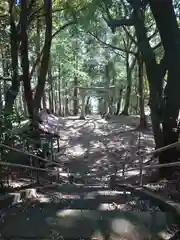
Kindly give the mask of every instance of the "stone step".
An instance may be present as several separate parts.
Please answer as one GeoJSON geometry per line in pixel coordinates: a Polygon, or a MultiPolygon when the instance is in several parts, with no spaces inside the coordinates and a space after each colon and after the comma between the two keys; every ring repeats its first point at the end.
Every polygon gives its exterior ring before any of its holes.
{"type": "Polygon", "coordinates": [[[52,204],[48,205],[42,209],[38,205],[32,208],[32,207],[27,208],[26,211],[20,211],[13,221],[11,221],[7,224],[4,227],[1,231],[3,235],[7,238],[22,239],[29,239],[34,238],[39,239],[44,237],[46,239],[52,239],[52,233],[55,235],[63,236],[63,238],[70,238],[74,239],[83,238],[102,238],[106,233],[114,231],[119,233],[117,234],[125,234],[125,230],[128,229],[130,236],[136,228],[138,232],[147,235],[155,235],[161,232],[165,229],[167,225],[171,224],[169,218],[168,213],[159,213],[159,212],[152,214],[148,212],[126,212],[116,211],[108,212],[110,211],[71,210],[73,209],[65,210],[60,210],[55,207],[54,208],[52,204]]]}
{"type": "Polygon", "coordinates": [[[46,187],[44,187],[38,188],[42,191],[47,191],[49,190],[61,192],[62,194],[75,193],[80,193],[97,192],[116,192],[123,192],[124,190],[126,191],[128,190],[124,189],[123,185],[119,185],[118,187],[118,191],[112,191],[109,187],[108,185],[103,185],[105,186],[99,185],[92,185],[76,184],[72,184],[66,183],[64,184],[58,184],[50,185],[46,187]]]}
{"type": "Polygon", "coordinates": [[[3,195],[0,198],[0,210],[3,210],[9,207],[20,203],[25,200],[33,197],[36,193],[36,189],[23,189],[25,190],[21,190],[18,192],[14,192],[3,195]]]}
{"type": "MultiPolygon", "coordinates": [[[[35,189],[29,189],[23,190],[17,193],[12,193],[4,199],[0,197],[0,204],[4,202],[9,204],[11,199],[11,204],[15,206],[14,208],[9,208],[4,221],[6,223],[3,232],[8,238],[14,237],[16,239],[28,238],[29,239],[46,237],[46,239],[52,239],[51,234],[60,234],[67,238],[89,238],[93,236],[95,238],[102,238],[104,233],[112,223],[114,219],[119,219],[122,227],[122,222],[132,228],[134,221],[143,229],[139,232],[143,232],[145,227],[145,232],[154,232],[162,235],[167,234],[166,227],[173,222],[172,217],[169,212],[162,212],[158,211],[153,213],[132,211],[126,212],[122,211],[122,208],[114,210],[110,207],[110,203],[115,202],[122,205],[120,206],[126,205],[129,200],[125,198],[125,196],[130,197],[133,192],[128,186],[125,191],[124,186],[119,186],[119,190],[124,190],[124,191],[110,191],[107,187],[105,188],[94,186],[93,187],[72,185],[68,184],[68,186],[61,185],[41,187],[41,190],[44,190],[44,195],[41,193],[38,201],[28,203],[24,203],[22,208],[16,208],[16,205],[22,201],[30,198],[36,193],[35,189]],[[57,196],[56,200],[53,202],[48,200],[53,196],[57,196]],[[44,198],[46,197],[45,201],[40,201],[44,198]],[[9,198],[7,202],[7,197],[9,198]],[[72,208],[68,210],[67,208],[72,208]]],[[[131,196],[133,201],[135,196],[131,196]]],[[[136,198],[136,204],[139,202],[136,198]]]]}
{"type": "Polygon", "coordinates": [[[142,210],[146,211],[147,210],[155,210],[153,209],[159,210],[157,205],[153,205],[153,204],[146,196],[146,198],[135,196],[133,192],[129,192],[127,188],[126,191],[120,191],[121,189],[118,191],[112,191],[107,188],[93,187],[85,187],[72,185],[68,184],[67,186],[63,185],[58,185],[54,186],[50,185],[45,187],[38,187],[38,189],[25,189],[18,192],[11,193],[5,198],[0,200],[0,203],[3,208],[7,207],[11,205],[15,205],[25,201],[29,199],[38,201],[45,204],[49,202],[53,202],[57,204],[59,208],[63,209],[67,208],[84,210],[88,209],[95,210],[99,209],[100,210],[109,210],[117,208],[117,207],[123,210],[131,209],[142,210]]]}

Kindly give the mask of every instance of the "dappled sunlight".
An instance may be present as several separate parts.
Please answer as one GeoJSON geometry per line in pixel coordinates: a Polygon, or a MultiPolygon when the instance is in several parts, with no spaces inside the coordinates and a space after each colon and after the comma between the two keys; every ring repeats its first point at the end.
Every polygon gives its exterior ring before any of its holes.
{"type": "MultiPolygon", "coordinates": [[[[58,162],[69,162],[69,170],[73,172],[86,172],[85,177],[91,182],[103,181],[108,181],[106,180],[114,171],[115,164],[118,168],[118,172],[125,170],[125,172],[134,167],[138,167],[140,160],[139,151],[141,151],[141,156],[146,150],[151,151],[154,146],[152,135],[149,133],[141,133],[140,135],[141,139],[139,144],[139,133],[132,130],[134,128],[134,124],[138,125],[139,118],[135,117],[127,117],[121,116],[108,121],[103,119],[87,118],[87,120],[68,120],[67,118],[63,118],[65,129],[60,131],[63,138],[63,131],[67,139],[66,144],[65,141],[60,141],[61,147],[65,146],[65,156],[58,156],[58,162]]],[[[139,171],[134,172],[128,173],[128,177],[137,175],[138,179],[139,171]]],[[[145,158],[143,158],[144,164],[150,160],[145,158]]],[[[61,176],[67,174],[63,173],[60,173],[61,176]]]]}
{"type": "MultiPolygon", "coordinates": [[[[154,146],[153,140],[151,132],[142,132],[140,135],[138,131],[133,130],[138,124],[139,118],[135,117],[129,117],[119,116],[106,121],[104,119],[89,117],[85,120],[80,120],[77,118],[59,118],[59,133],[60,137],[59,142],[54,144],[54,148],[60,149],[59,152],[54,153],[54,160],[58,162],[59,166],[57,167],[53,167],[52,177],[54,180],[58,172],[61,181],[68,181],[68,176],[69,172],[78,177],[76,182],[80,183],[80,179],[87,184],[107,184],[111,175],[115,173],[115,167],[119,173],[117,175],[120,180],[127,179],[133,183],[139,182],[139,170],[134,171],[134,168],[138,168],[142,157],[143,164],[149,164],[150,159],[142,155],[147,151],[151,151],[154,146]],[[141,139],[139,143],[139,135],[141,139]]],[[[58,118],[50,119],[52,124],[52,129],[57,127],[55,123],[58,118]]],[[[47,128],[51,126],[46,122],[44,124],[47,128]]],[[[143,175],[148,174],[143,171],[143,175]]]]}
{"type": "Polygon", "coordinates": [[[123,141],[121,142],[119,141],[115,142],[113,140],[111,141],[108,142],[108,146],[109,150],[110,148],[114,149],[123,148],[125,151],[125,149],[131,147],[129,145],[125,143],[123,145],[123,141]]]}
{"type": "Polygon", "coordinates": [[[104,146],[103,142],[99,141],[95,141],[91,140],[89,144],[91,149],[90,152],[97,151],[95,150],[99,151],[101,148],[101,152],[103,150],[105,150],[105,146],[104,146]]]}
{"type": "Polygon", "coordinates": [[[99,135],[100,136],[107,134],[107,131],[106,131],[102,129],[97,129],[96,127],[95,131],[94,131],[97,136],[99,135]]]}
{"type": "Polygon", "coordinates": [[[67,152],[65,153],[72,155],[70,156],[75,156],[73,157],[84,155],[87,150],[87,148],[85,148],[80,144],[79,144],[75,146],[70,147],[72,148],[67,149],[67,152]]]}

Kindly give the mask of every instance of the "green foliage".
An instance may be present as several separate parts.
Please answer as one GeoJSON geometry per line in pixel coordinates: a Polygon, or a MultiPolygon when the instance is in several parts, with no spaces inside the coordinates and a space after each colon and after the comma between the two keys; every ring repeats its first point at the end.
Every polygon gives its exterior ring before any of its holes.
{"type": "MultiPolygon", "coordinates": [[[[107,64],[110,78],[110,83],[115,85],[119,88],[121,87],[126,88],[126,64],[125,60],[129,57],[129,65],[134,57],[131,52],[137,52],[137,47],[135,43],[136,39],[134,35],[134,27],[119,28],[117,32],[113,35],[110,28],[107,25],[106,20],[113,18],[117,19],[130,18],[132,13],[132,7],[127,1],[105,0],[55,0],[52,7],[53,23],[53,34],[69,22],[75,21],[72,24],[64,28],[52,39],[51,56],[51,77],[47,76],[46,88],[47,94],[52,83],[56,88],[57,93],[66,90],[66,94],[73,95],[74,87],[74,81],[75,75],[78,79],[78,85],[85,86],[104,86],[106,82],[105,79],[105,67],[107,64]],[[58,90],[58,85],[64,89],[58,90]],[[98,42],[97,38],[102,40],[98,42]],[[111,49],[111,45],[115,47],[111,49]]],[[[29,58],[30,70],[32,70],[38,56],[37,48],[37,23],[39,20],[40,42],[40,53],[44,43],[44,18],[43,1],[36,0],[29,18],[28,32],[29,48],[29,58]]],[[[9,31],[8,21],[9,13],[8,1],[4,0],[0,2],[0,47],[1,51],[6,57],[10,58],[9,31]],[[5,46],[8,48],[5,53],[5,46]]],[[[160,38],[158,34],[154,34],[156,30],[156,26],[148,5],[145,12],[145,23],[149,37],[153,36],[150,41],[151,45],[154,47],[160,42],[160,38]]],[[[34,90],[37,82],[38,64],[36,65],[31,83],[34,90]]],[[[155,51],[156,57],[159,62],[163,55],[163,47],[158,47],[155,51]]],[[[15,6],[14,10],[15,14],[16,23],[18,26],[19,16],[19,6],[15,6]]],[[[20,101],[22,102],[23,93],[22,89],[17,98],[18,106],[20,101]]],[[[174,2],[177,14],[179,10],[179,1],[174,2]]],[[[133,78],[133,88],[137,83],[137,79],[133,78]]],[[[144,89],[148,96],[148,88],[146,83],[144,89]]],[[[21,73],[21,67],[19,63],[19,73],[21,73]]],[[[13,116],[18,115],[13,112],[13,116]]],[[[1,73],[3,71],[1,66],[1,73]]]]}

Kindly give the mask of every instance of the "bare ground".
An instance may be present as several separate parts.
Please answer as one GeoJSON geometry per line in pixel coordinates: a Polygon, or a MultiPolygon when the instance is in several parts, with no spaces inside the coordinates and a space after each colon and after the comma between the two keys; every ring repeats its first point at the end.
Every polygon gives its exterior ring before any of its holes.
{"type": "Polygon", "coordinates": [[[118,171],[117,176],[122,180],[123,168],[125,171],[123,179],[124,178],[136,176],[132,183],[139,181],[139,170],[130,171],[130,169],[139,166],[140,160],[143,160],[144,164],[151,158],[144,156],[153,150],[154,144],[151,130],[142,132],[136,131],[135,129],[139,122],[139,117],[137,116],[126,117],[122,116],[118,117],[114,117],[108,121],[102,119],[98,116],[91,116],[85,120],[81,120],[70,118],[62,119],[59,121],[65,122],[63,129],[60,129],[61,137],[61,148],[64,148],[64,154],[67,156],[58,156],[62,153],[57,153],[56,157],[59,162],[67,161],[68,163],[70,171],[76,173],[80,173],[80,175],[84,175],[88,182],[92,179],[91,183],[99,182],[103,183],[114,173],[116,168],[118,171]]]}
{"type": "MultiPolygon", "coordinates": [[[[91,116],[86,118],[86,120],[80,120],[77,118],[63,118],[59,120],[63,123],[63,128],[60,129],[61,137],[61,148],[64,149],[65,156],[59,156],[59,152],[57,155],[57,159],[61,162],[65,161],[69,168],[70,172],[77,173],[84,176],[85,182],[88,184],[98,184],[102,185],[109,182],[109,178],[115,171],[117,168],[117,178],[119,182],[128,183],[135,185],[140,183],[140,170],[130,170],[133,168],[138,168],[143,160],[143,165],[157,163],[157,159],[151,159],[151,155],[149,154],[154,148],[154,141],[151,127],[150,118],[148,117],[149,130],[143,131],[135,131],[139,123],[139,116],[122,116],[114,117],[107,121],[97,116],[91,116]]],[[[159,179],[158,172],[153,170],[148,172],[143,170],[142,172],[143,176],[143,184],[150,189],[157,192],[162,195],[169,198],[174,198],[174,200],[180,200],[178,192],[179,192],[179,181],[160,181],[159,179]]]]}

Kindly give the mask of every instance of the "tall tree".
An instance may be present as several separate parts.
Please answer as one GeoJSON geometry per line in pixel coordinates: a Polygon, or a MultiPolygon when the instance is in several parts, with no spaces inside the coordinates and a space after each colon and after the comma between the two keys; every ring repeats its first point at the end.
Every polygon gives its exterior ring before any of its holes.
{"type": "Polygon", "coordinates": [[[50,58],[50,53],[52,37],[52,1],[50,0],[44,0],[44,4],[45,20],[46,28],[45,37],[45,41],[43,49],[41,64],[40,69],[40,73],[38,77],[38,82],[34,99],[34,106],[35,114],[37,114],[40,107],[41,101],[42,96],[43,96],[46,79],[46,77],[48,70],[48,66],[50,58]]]}
{"type": "Polygon", "coordinates": [[[28,40],[28,36],[27,32],[28,28],[28,8],[27,1],[25,1],[21,0],[20,3],[21,8],[20,15],[20,30],[21,28],[20,34],[21,44],[20,42],[21,58],[22,76],[23,83],[24,87],[24,93],[30,119],[33,119],[33,99],[31,85],[31,80],[29,76],[29,63],[28,40]]]}
{"type": "MultiPolygon", "coordinates": [[[[150,44],[145,25],[145,11],[148,7],[147,2],[138,0],[134,1],[132,0],[128,0],[129,6],[131,6],[130,17],[125,19],[113,19],[110,17],[108,24],[114,32],[117,27],[126,25],[129,26],[134,26],[136,34],[138,47],[146,67],[146,71],[149,84],[150,94],[150,101],[151,115],[154,137],[157,148],[176,141],[178,136],[172,129],[177,128],[177,118],[179,110],[178,95],[178,91],[179,81],[177,84],[179,73],[179,68],[177,64],[173,66],[174,55],[177,56],[176,63],[178,63],[180,55],[179,52],[179,33],[176,18],[171,0],[163,1],[149,1],[151,8],[159,30],[163,45],[165,49],[165,53],[159,64],[158,64],[154,50],[150,44]],[[165,89],[165,94],[166,98],[162,102],[163,90],[163,83],[165,74],[168,68],[168,82],[165,89]],[[173,92],[176,85],[177,88],[173,96],[173,92]],[[166,18],[168,22],[163,22],[166,18]],[[164,128],[160,128],[162,124],[164,128]],[[169,26],[168,30],[167,32],[167,26],[169,26]]],[[[172,156],[163,154],[159,159],[161,163],[172,161],[172,156]]],[[[177,151],[174,150],[173,161],[177,161],[177,151]]],[[[161,174],[167,176],[168,174],[162,169],[161,174]]]]}
{"type": "MultiPolygon", "coordinates": [[[[178,140],[177,123],[178,116],[180,107],[180,96],[179,92],[180,86],[180,69],[179,65],[180,59],[180,33],[176,17],[172,0],[161,1],[153,0],[148,0],[158,29],[160,34],[165,53],[166,64],[168,73],[167,82],[164,93],[164,102],[162,112],[162,124],[163,128],[162,130],[163,146],[167,145],[177,141],[178,140]]],[[[178,161],[178,154],[177,149],[171,149],[161,154],[160,158],[160,162],[164,163],[165,162],[174,161],[178,161]]],[[[165,169],[162,171],[165,172],[165,169]]]]}
{"type": "Polygon", "coordinates": [[[9,2],[9,13],[10,33],[10,40],[11,56],[11,60],[12,78],[12,82],[10,88],[7,90],[5,98],[5,105],[4,109],[5,119],[11,114],[15,99],[19,91],[20,83],[20,79],[18,73],[18,42],[19,44],[18,37],[18,31],[17,27],[15,23],[15,17],[16,19],[15,12],[15,1],[11,0],[9,2]]]}

